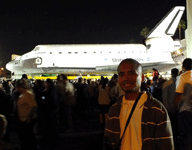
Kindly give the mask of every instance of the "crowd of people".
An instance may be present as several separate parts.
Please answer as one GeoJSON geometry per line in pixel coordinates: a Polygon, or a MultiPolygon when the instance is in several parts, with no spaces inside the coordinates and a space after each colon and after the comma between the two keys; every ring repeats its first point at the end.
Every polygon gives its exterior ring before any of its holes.
{"type": "Polygon", "coordinates": [[[122,149],[120,150],[132,149],[136,150],[143,149],[149,150],[156,149],[161,149],[172,150],[172,149],[185,150],[192,149],[192,125],[191,116],[192,104],[191,100],[192,82],[191,72],[192,66],[192,60],[188,58],[183,61],[182,73],[176,68],[171,69],[171,77],[169,80],[162,78],[157,69],[153,68],[153,76],[152,80],[142,74],[142,66],[136,61],[132,59],[126,59],[121,62],[118,67],[118,74],[114,74],[110,80],[101,76],[101,80],[89,80],[78,78],[77,82],[68,80],[66,75],[62,74],[58,75],[56,81],[49,79],[44,81],[40,80],[31,81],[27,79],[27,75],[24,73],[21,79],[13,81],[2,80],[0,84],[0,144],[3,148],[15,149],[9,142],[9,127],[6,131],[7,124],[10,120],[10,115],[14,115],[17,121],[19,138],[21,142],[21,147],[16,149],[26,150],[34,150],[38,149],[35,137],[34,126],[37,126],[35,131],[41,135],[41,142],[42,146],[49,145],[49,148],[57,144],[61,126],[65,126],[65,132],[74,132],[74,128],[73,123],[75,119],[83,120],[87,114],[92,113],[96,110],[99,110],[98,121],[101,127],[104,131],[104,149],[109,150],[122,149]]]}

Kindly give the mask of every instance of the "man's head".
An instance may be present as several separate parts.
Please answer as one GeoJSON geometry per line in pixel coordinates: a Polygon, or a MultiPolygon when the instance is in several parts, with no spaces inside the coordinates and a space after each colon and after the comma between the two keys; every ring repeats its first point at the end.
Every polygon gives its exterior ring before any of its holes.
{"type": "Polygon", "coordinates": [[[185,72],[186,71],[191,70],[192,68],[192,59],[190,58],[186,58],[183,62],[183,66],[182,66],[185,72]]]}
{"type": "Polygon", "coordinates": [[[15,86],[17,91],[21,93],[25,92],[27,90],[31,89],[30,84],[27,80],[28,79],[19,79],[18,81],[17,79],[15,86]]]}
{"type": "Polygon", "coordinates": [[[176,78],[178,76],[179,72],[180,71],[176,68],[174,68],[171,70],[171,74],[172,78],[176,78]]]}
{"type": "Polygon", "coordinates": [[[78,83],[82,83],[83,79],[81,76],[79,79],[78,77],[78,83]]]}
{"type": "Polygon", "coordinates": [[[20,79],[28,79],[27,74],[22,74],[22,78],[20,79]]]}
{"type": "Polygon", "coordinates": [[[140,92],[141,82],[142,72],[142,68],[141,64],[137,61],[133,59],[125,59],[119,64],[118,69],[119,83],[122,89],[125,93],[138,92],[140,92]]]}
{"type": "Polygon", "coordinates": [[[49,78],[45,80],[47,81],[44,82],[44,86],[47,88],[50,88],[54,86],[54,82],[50,79],[49,78]]]}
{"type": "Polygon", "coordinates": [[[154,68],[153,68],[152,69],[154,72],[158,70],[154,68]]]}
{"type": "Polygon", "coordinates": [[[113,75],[113,80],[116,80],[118,77],[118,75],[116,74],[113,75]]]}
{"type": "Polygon", "coordinates": [[[61,80],[62,83],[66,84],[67,80],[68,80],[66,75],[65,74],[61,74],[60,76],[61,80]]]}

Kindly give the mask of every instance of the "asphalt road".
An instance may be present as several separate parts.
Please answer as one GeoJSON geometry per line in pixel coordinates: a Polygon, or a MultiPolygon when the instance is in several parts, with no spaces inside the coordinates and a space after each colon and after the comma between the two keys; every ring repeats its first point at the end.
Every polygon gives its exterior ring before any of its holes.
{"type": "MultiPolygon", "coordinates": [[[[91,116],[90,119],[88,116],[86,119],[80,120],[74,120],[74,131],[72,132],[67,132],[65,131],[65,127],[63,126],[60,127],[59,139],[57,140],[57,144],[51,145],[50,147],[49,143],[47,143],[43,146],[40,145],[40,136],[37,132],[36,136],[37,142],[39,146],[39,150],[91,150],[102,150],[103,148],[103,140],[104,128],[99,125],[99,121],[97,117],[97,115],[94,116],[96,117],[91,116]]],[[[13,125],[9,133],[10,139],[10,143],[14,145],[18,146],[20,145],[20,141],[17,134],[16,127],[13,125]]]]}

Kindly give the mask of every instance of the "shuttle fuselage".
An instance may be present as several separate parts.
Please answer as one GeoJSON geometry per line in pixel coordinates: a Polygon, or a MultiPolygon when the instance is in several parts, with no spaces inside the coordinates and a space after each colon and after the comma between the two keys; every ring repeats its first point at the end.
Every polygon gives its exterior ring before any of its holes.
{"type": "Polygon", "coordinates": [[[175,43],[171,37],[174,34],[180,19],[184,11],[184,7],[178,6],[172,9],[158,24],[150,33],[145,40],[146,46],[142,44],[86,44],[46,45],[38,45],[31,51],[21,56],[20,56],[8,63],[7,62],[6,68],[12,72],[16,74],[24,74],[22,73],[31,74],[60,73],[66,73],[70,74],[77,73],[91,73],[95,72],[99,73],[104,72],[113,73],[117,71],[117,66],[123,59],[128,58],[132,58],[138,61],[142,64],[144,73],[154,67],[159,68],[163,68],[162,65],[170,66],[177,65],[172,59],[171,52],[175,50],[175,43]]]}

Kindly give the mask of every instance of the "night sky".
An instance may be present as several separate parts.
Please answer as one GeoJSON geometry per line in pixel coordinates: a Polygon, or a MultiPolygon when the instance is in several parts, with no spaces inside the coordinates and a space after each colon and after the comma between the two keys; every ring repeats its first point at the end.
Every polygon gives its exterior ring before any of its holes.
{"type": "MultiPolygon", "coordinates": [[[[147,27],[151,29],[165,16],[172,7],[179,5],[186,6],[186,0],[135,0],[131,1],[127,0],[125,1],[109,0],[111,1],[103,0],[81,0],[83,1],[77,0],[68,2],[64,1],[55,1],[48,2],[24,1],[18,2],[8,1],[0,2],[0,67],[4,67],[7,62],[11,60],[11,54],[17,54],[21,55],[30,51],[38,44],[89,44],[112,43],[129,43],[132,38],[137,43],[142,43],[143,37],[139,34],[143,27],[147,27]]],[[[182,19],[186,21],[186,10],[182,19]]],[[[178,39],[178,33],[173,37],[178,39]]]]}

